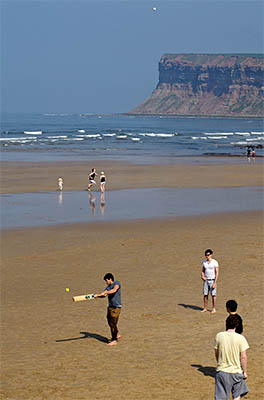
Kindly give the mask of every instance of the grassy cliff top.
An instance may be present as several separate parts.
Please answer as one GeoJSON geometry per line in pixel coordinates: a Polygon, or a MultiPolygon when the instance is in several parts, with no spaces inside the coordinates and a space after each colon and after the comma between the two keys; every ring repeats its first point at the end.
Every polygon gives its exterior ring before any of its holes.
{"type": "Polygon", "coordinates": [[[223,54],[220,53],[216,54],[187,54],[181,53],[177,54],[169,53],[165,53],[162,57],[161,61],[182,62],[188,63],[193,65],[210,64],[234,64],[239,63],[256,65],[263,65],[264,54],[259,54],[241,53],[237,54],[233,53],[223,54]]]}

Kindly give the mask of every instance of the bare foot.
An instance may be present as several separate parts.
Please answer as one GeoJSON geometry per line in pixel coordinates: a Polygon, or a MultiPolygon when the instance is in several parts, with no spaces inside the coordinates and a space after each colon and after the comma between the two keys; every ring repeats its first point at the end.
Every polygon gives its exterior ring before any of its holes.
{"type": "Polygon", "coordinates": [[[207,309],[204,309],[201,311],[202,313],[207,312],[207,309]]]}
{"type": "Polygon", "coordinates": [[[121,336],[118,332],[117,336],[117,340],[121,339],[121,336]]]}
{"type": "Polygon", "coordinates": [[[107,344],[109,346],[113,346],[117,345],[117,341],[115,340],[112,341],[107,344]]]}
{"type": "Polygon", "coordinates": [[[216,313],[216,310],[214,309],[210,312],[212,313],[216,313]]]}

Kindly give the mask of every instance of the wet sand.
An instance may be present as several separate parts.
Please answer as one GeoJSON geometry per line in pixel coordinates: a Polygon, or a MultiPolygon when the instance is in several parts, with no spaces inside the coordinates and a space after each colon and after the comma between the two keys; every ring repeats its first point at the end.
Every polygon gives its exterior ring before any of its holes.
{"type": "MultiPolygon", "coordinates": [[[[238,311],[244,321],[244,333],[250,345],[248,352],[248,384],[250,392],[246,399],[262,398],[263,328],[263,275],[260,269],[263,255],[263,215],[259,211],[216,215],[130,222],[114,222],[33,228],[1,231],[2,267],[1,319],[2,323],[2,398],[10,400],[105,399],[106,397],[124,399],[190,400],[194,398],[201,400],[213,398],[215,365],[213,345],[215,334],[225,328],[225,302],[232,297],[238,301],[238,311]],[[116,347],[106,347],[109,331],[105,318],[107,299],[73,303],[71,296],[100,291],[105,287],[103,277],[106,272],[112,272],[122,285],[123,308],[119,324],[122,338],[116,347]],[[216,314],[202,313],[202,283],[200,276],[204,248],[213,248],[220,267],[216,314]],[[64,292],[66,287],[72,290],[68,293],[64,292]]],[[[261,167],[252,165],[250,171],[236,166],[217,167],[213,172],[219,172],[217,186],[261,184],[261,167]]],[[[4,190],[17,190],[16,179],[21,173],[19,191],[32,190],[37,175],[41,177],[37,191],[43,185],[46,191],[53,183],[48,173],[55,170],[55,164],[37,174],[35,168],[25,172],[10,165],[11,174],[4,184],[4,190]]],[[[121,175],[126,184],[148,187],[152,171],[142,173],[138,179],[133,174],[134,165],[119,170],[119,180],[109,183],[109,187],[120,188],[121,175]]],[[[195,178],[187,176],[175,183],[213,186],[212,167],[201,167],[195,178]]],[[[68,176],[74,178],[80,164],[68,176]]],[[[177,169],[180,177],[183,171],[177,169]]]]}

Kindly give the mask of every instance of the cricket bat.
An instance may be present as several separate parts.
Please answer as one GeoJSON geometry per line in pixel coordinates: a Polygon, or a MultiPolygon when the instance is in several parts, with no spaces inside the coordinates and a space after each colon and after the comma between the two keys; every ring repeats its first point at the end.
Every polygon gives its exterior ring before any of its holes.
{"type": "Polygon", "coordinates": [[[86,300],[90,300],[94,299],[98,297],[105,297],[98,294],[87,294],[85,295],[75,296],[71,299],[75,302],[83,301],[86,300]]]}

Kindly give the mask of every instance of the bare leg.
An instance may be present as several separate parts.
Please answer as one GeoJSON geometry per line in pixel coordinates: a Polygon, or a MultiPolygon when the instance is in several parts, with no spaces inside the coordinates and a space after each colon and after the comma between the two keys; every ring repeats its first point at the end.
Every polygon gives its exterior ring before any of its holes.
{"type": "Polygon", "coordinates": [[[216,296],[212,296],[212,304],[213,308],[211,312],[211,313],[215,313],[216,311],[216,296]]]}
{"type": "Polygon", "coordinates": [[[208,303],[208,295],[204,295],[204,309],[200,312],[206,312],[207,311],[208,303]]]}
{"type": "Polygon", "coordinates": [[[234,399],[232,400],[240,400],[242,398],[240,396],[234,399]]]}

